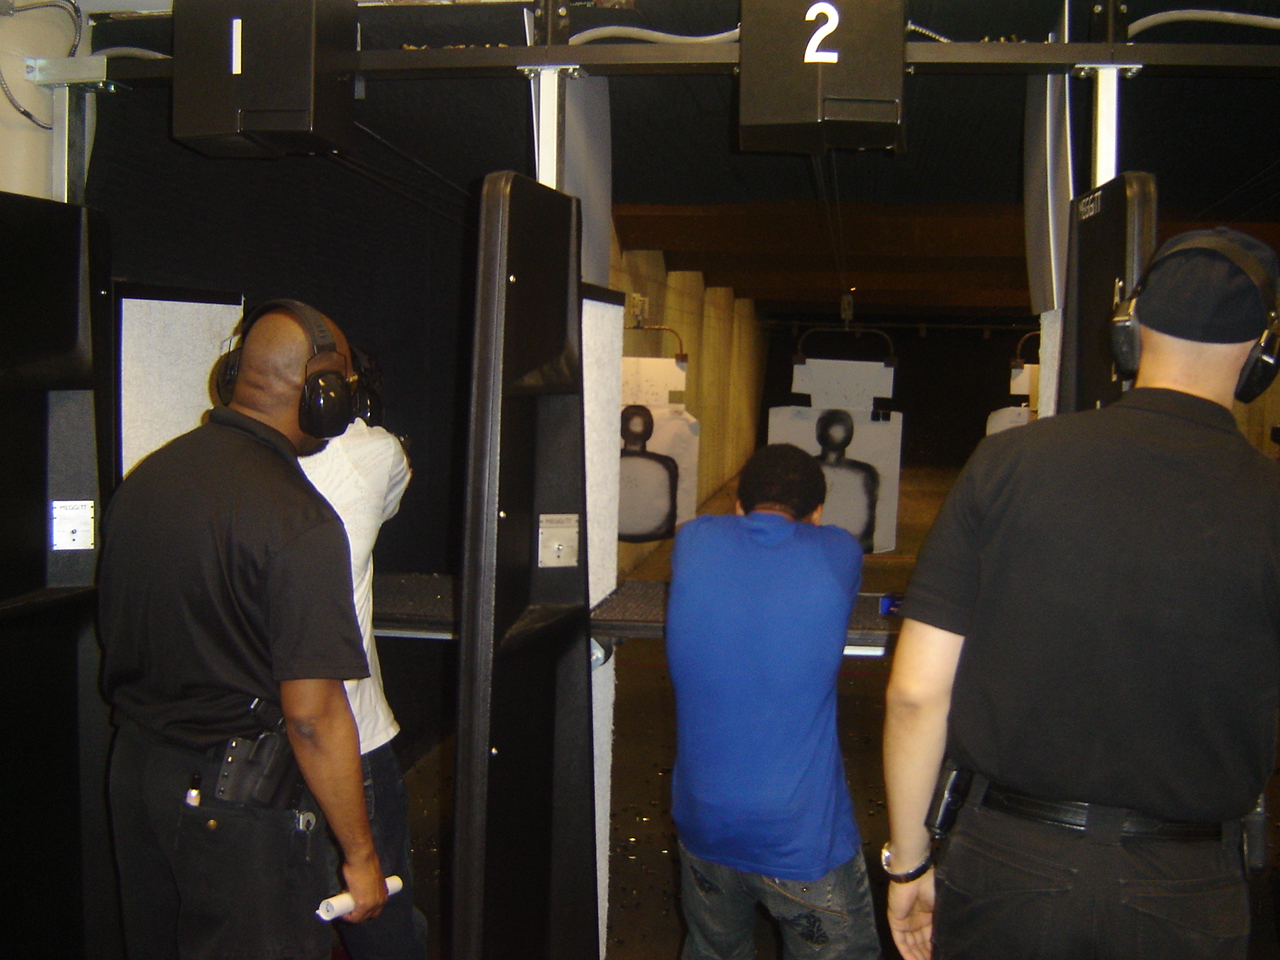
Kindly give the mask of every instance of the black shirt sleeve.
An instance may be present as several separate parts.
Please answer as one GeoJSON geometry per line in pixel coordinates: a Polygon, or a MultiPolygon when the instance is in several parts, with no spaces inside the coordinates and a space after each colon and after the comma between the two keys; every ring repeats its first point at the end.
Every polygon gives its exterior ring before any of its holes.
{"type": "Polygon", "coordinates": [[[370,676],[354,608],[349,553],[346,536],[339,521],[335,520],[308,528],[282,547],[272,559],[268,573],[269,611],[269,639],[273,677],[278,681],[300,679],[356,679],[370,676]]]}

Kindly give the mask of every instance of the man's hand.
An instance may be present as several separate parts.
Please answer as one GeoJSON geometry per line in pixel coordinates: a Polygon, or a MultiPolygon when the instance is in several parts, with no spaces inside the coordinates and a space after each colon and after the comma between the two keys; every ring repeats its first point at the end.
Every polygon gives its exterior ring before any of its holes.
{"type": "Polygon", "coordinates": [[[923,876],[912,882],[903,884],[890,882],[888,893],[888,922],[895,944],[905,960],[931,960],[934,903],[935,895],[935,873],[931,867],[923,876]]]}
{"type": "MultiPolygon", "coordinates": [[[[890,831],[890,848],[905,859],[898,866],[904,868],[922,862],[931,841],[924,823],[945,751],[952,686],[965,637],[907,617],[900,632],[887,692],[883,756],[890,831]]],[[[934,870],[930,869],[914,882],[904,884],[890,883],[888,920],[896,944],[906,960],[930,960],[935,892],[934,870]]]]}
{"type": "Polygon", "coordinates": [[[381,911],[388,897],[385,880],[381,866],[375,853],[371,858],[358,863],[344,861],[342,870],[347,889],[355,901],[355,907],[352,912],[343,918],[346,922],[357,923],[377,916],[381,911]]]}

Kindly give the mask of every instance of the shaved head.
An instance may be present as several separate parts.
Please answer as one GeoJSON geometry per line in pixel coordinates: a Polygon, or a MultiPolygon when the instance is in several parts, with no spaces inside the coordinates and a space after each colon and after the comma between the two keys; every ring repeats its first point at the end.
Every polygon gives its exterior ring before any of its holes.
{"type": "Polygon", "coordinates": [[[1152,387],[1172,389],[1210,399],[1231,410],[1234,393],[1241,369],[1255,341],[1232,343],[1206,343],[1184,339],[1146,327],[1140,320],[1139,327],[1142,347],[1141,360],[1135,384],[1140,387],[1152,387]]]}
{"type": "Polygon", "coordinates": [[[231,407],[276,429],[289,438],[300,454],[317,449],[323,442],[304,433],[299,423],[299,405],[306,377],[319,371],[336,370],[346,376],[350,375],[349,346],[341,330],[328,317],[324,318],[335,343],[335,350],[316,353],[304,323],[286,308],[281,307],[265,313],[256,319],[244,337],[231,407]]]}

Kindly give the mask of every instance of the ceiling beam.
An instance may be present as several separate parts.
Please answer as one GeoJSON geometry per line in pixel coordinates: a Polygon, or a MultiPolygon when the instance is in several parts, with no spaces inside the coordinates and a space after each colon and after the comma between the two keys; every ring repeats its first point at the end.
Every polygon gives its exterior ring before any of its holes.
{"type": "Polygon", "coordinates": [[[832,233],[843,235],[845,253],[856,256],[942,256],[949,260],[958,255],[989,257],[1023,256],[1023,218],[1021,205],[896,205],[844,203],[830,209],[815,202],[768,202],[693,206],[615,205],[614,216],[623,249],[706,250],[709,244],[736,252],[760,251],[777,252],[785,243],[807,251],[832,251],[832,233]]]}
{"type": "MultiPolygon", "coordinates": [[[[1070,73],[1082,68],[1105,66],[1147,68],[1160,73],[1280,76],[1280,45],[1242,44],[1067,43],[986,42],[906,42],[903,68],[909,72],[1009,74],[1070,73]]],[[[715,43],[612,43],[429,50],[362,50],[358,68],[370,79],[402,79],[429,73],[492,75],[548,66],[572,66],[594,76],[734,73],[739,67],[739,45],[734,42],[715,43]]]]}
{"type": "Polygon", "coordinates": [[[817,203],[768,203],[689,207],[615,206],[615,228],[621,250],[661,250],[668,270],[701,270],[708,285],[733,287],[736,296],[772,303],[778,311],[788,302],[801,312],[837,312],[842,294],[853,286],[855,310],[885,315],[970,314],[1026,317],[1030,313],[1022,207],[1015,205],[892,206],[869,204],[841,204],[838,226],[817,203]]]}
{"type": "MultiPolygon", "coordinates": [[[[853,286],[855,312],[883,316],[961,315],[1024,318],[1031,314],[1024,236],[1024,214],[1021,205],[894,206],[850,203],[839,205],[838,225],[818,203],[762,203],[694,206],[617,205],[614,209],[615,230],[621,250],[661,250],[667,270],[700,271],[707,286],[731,287],[737,296],[767,304],[770,312],[838,315],[841,296],[853,286]],[[843,262],[838,258],[835,237],[842,239],[843,262]]],[[[1217,224],[1174,216],[1167,215],[1159,222],[1159,239],[1217,224]]],[[[1280,246],[1280,224],[1264,222],[1234,225],[1274,246],[1280,246]]]]}
{"type": "MultiPolygon", "coordinates": [[[[1066,74],[1103,66],[1125,67],[1161,75],[1280,76],[1280,44],[1037,43],[984,41],[980,42],[906,42],[903,68],[908,71],[935,74],[1066,74]]],[[[420,79],[436,76],[507,76],[531,69],[562,66],[596,76],[734,74],[739,67],[739,45],[734,42],[709,43],[610,43],[567,45],[467,47],[435,49],[360,50],[357,69],[368,80],[420,79]]],[[[118,81],[171,77],[172,61],[113,58],[107,66],[108,79],[118,81]]]]}

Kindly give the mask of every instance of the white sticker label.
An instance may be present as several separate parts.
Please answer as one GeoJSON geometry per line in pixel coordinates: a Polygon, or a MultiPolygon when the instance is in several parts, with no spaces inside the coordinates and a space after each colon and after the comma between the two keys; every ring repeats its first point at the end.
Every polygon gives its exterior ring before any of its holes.
{"type": "Polygon", "coordinates": [[[578,546],[580,519],[578,514],[541,514],[539,518],[538,567],[572,567],[578,565],[578,546]]]}
{"type": "Polygon", "coordinates": [[[52,550],[92,550],[95,546],[94,529],[95,501],[52,501],[52,550]]]}
{"type": "Polygon", "coordinates": [[[234,75],[241,75],[243,70],[242,53],[243,34],[241,18],[232,18],[231,23],[231,55],[230,72],[234,75]]]}

